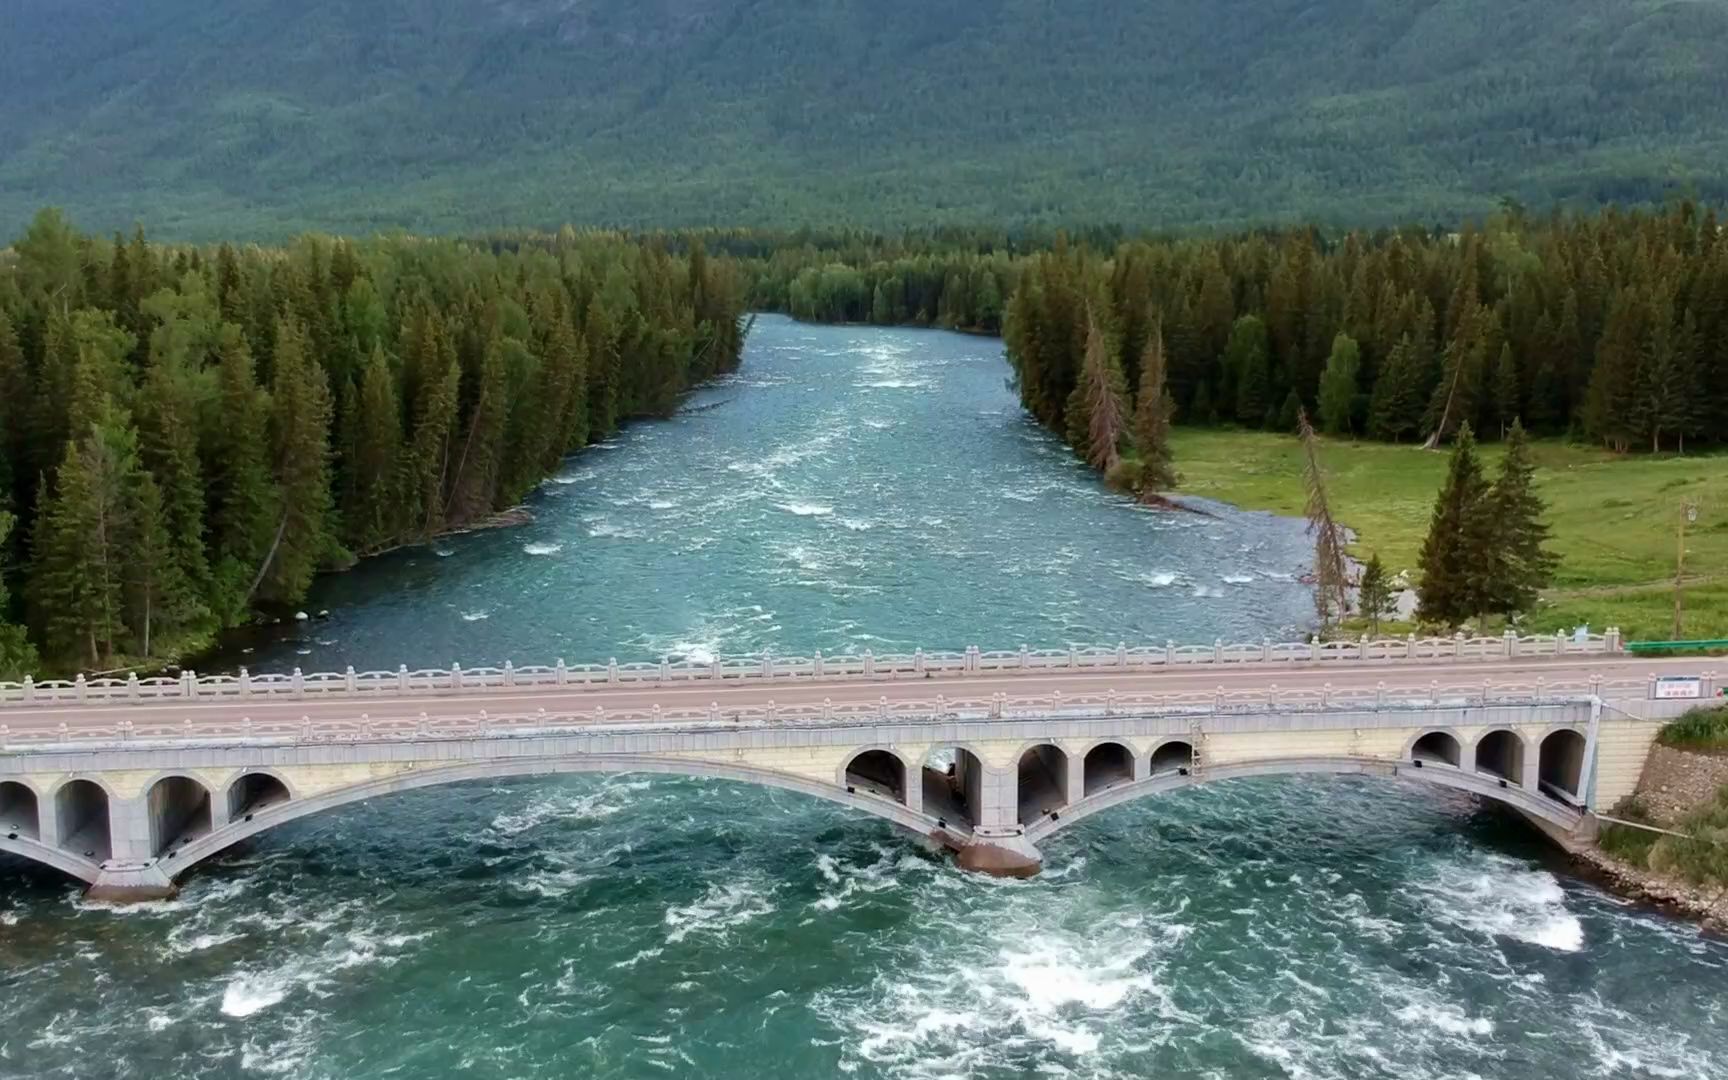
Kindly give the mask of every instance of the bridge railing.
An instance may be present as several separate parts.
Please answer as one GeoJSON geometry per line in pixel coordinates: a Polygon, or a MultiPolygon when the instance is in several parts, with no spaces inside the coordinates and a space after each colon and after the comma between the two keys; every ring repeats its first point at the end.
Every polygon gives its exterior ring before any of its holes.
{"type": "Polygon", "coordinates": [[[1417,709],[1580,703],[1595,697],[1644,693],[1648,679],[1572,679],[1505,682],[1452,680],[1395,686],[1281,687],[1273,683],[1246,689],[1147,693],[941,695],[894,699],[883,695],[780,705],[770,700],[737,707],[705,706],[527,712],[371,715],[366,712],[337,717],[283,717],[279,711],[256,719],[223,711],[178,719],[116,711],[114,723],[56,723],[40,717],[25,724],[0,723],[0,752],[76,750],[151,745],[260,745],[494,737],[626,730],[636,732],[717,728],[918,723],[1123,716],[1187,715],[1202,718],[1274,712],[1283,715],[1322,712],[1394,712],[1417,709]]]}
{"type": "Polygon", "coordinates": [[[555,687],[635,686],[711,682],[887,680],[1061,671],[1132,671],[1214,665],[1313,665],[1407,661],[1460,662],[1620,653],[1622,646],[1617,628],[1598,635],[1520,635],[1380,638],[1326,641],[1183,644],[1045,649],[930,651],[883,655],[864,653],[782,658],[769,655],[710,660],[544,665],[409,670],[405,665],[393,671],[292,672],[201,676],[187,670],[177,677],[77,677],[71,680],[0,682],[0,706],[125,703],[171,700],[431,695],[555,687]]]}

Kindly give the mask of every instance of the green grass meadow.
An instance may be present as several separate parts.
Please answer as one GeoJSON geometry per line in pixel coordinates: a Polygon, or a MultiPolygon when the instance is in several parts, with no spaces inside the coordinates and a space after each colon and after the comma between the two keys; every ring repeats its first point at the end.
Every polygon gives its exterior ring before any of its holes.
{"type": "MultiPolygon", "coordinates": [[[[1553,587],[1523,625],[1539,630],[1618,625],[1630,640],[1671,637],[1677,524],[1683,501],[1698,504],[1698,521],[1687,529],[1684,633],[1687,639],[1728,638],[1728,455],[1619,455],[1554,440],[1534,444],[1539,490],[1548,503],[1552,548],[1562,561],[1553,587]]],[[[1432,507],[1447,467],[1449,451],[1425,451],[1417,447],[1326,439],[1322,454],[1334,516],[1356,532],[1353,554],[1363,559],[1377,551],[1391,573],[1408,569],[1413,577],[1432,507]]],[[[1301,516],[1305,500],[1299,445],[1295,437],[1257,432],[1178,427],[1172,440],[1183,492],[1247,508],[1301,516]]],[[[1497,467],[1501,448],[1492,443],[1481,448],[1490,476],[1497,467]]]]}

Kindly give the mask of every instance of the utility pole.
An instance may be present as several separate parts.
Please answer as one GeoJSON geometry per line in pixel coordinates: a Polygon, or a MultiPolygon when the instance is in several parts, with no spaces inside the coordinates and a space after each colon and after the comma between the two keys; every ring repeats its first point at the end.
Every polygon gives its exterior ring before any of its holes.
{"type": "Polygon", "coordinates": [[[1695,522],[1697,517],[1697,507],[1695,503],[1682,502],[1677,521],[1677,545],[1674,593],[1673,640],[1683,640],[1683,574],[1685,551],[1685,533],[1687,524],[1695,522]]]}

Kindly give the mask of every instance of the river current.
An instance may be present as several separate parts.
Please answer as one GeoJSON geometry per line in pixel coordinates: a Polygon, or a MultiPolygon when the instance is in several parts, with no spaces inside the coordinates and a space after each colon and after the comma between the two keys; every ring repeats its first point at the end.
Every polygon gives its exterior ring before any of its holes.
{"type": "MultiPolygon", "coordinates": [[[[86,903],[66,880],[0,861],[0,1077],[656,1077],[1519,1078],[1728,1076],[1728,945],[1564,876],[1523,828],[1465,799],[1377,780],[1234,781],[1114,809],[1045,842],[1045,873],[1022,883],[966,875],[892,826],[799,796],[720,782],[624,776],[478,784],[395,796],[285,826],[194,870],[176,900],[121,909],[86,903]]],[[[676,658],[720,655],[1289,637],[1312,618],[1301,523],[1214,506],[1216,517],[1148,512],[1110,493],[1018,409],[996,341],[926,331],[810,327],[767,316],[757,322],[741,373],[694,394],[685,410],[578,456],[533,498],[534,524],[441,540],[321,581],[308,622],[286,625],[231,659],[257,670],[676,658]]]]}

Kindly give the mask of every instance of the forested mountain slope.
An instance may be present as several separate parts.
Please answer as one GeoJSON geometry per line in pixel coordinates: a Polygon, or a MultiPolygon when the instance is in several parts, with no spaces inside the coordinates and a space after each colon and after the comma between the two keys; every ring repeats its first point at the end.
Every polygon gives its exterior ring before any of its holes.
{"type": "Polygon", "coordinates": [[[0,234],[15,235],[39,204],[62,204],[91,227],[127,227],[135,218],[176,237],[268,235],[299,227],[465,229],[508,224],[884,224],[1114,221],[1151,227],[1304,218],[1352,222],[1457,218],[1512,196],[1534,205],[1654,200],[1679,187],[1713,199],[1728,194],[1728,0],[744,0],[185,0],[7,0],[0,18],[0,234]]]}

